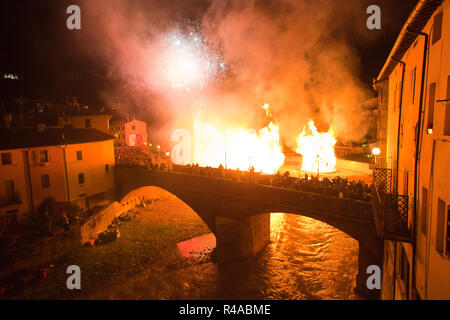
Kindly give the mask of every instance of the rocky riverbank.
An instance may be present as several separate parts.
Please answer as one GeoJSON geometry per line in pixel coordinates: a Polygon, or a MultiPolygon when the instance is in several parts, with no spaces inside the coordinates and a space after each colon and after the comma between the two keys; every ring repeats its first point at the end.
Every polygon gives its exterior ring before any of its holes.
{"type": "MultiPolygon", "coordinates": [[[[174,196],[166,193],[148,207],[137,209],[138,213],[134,219],[119,225],[120,236],[116,241],[102,245],[76,248],[71,254],[48,267],[45,279],[42,277],[20,289],[8,293],[2,298],[11,299],[83,299],[92,297],[94,293],[116,283],[120,283],[143,271],[153,272],[176,269],[190,264],[193,260],[182,256],[182,252],[177,247],[177,243],[211,232],[200,218],[187,206],[174,196]],[[78,265],[81,270],[81,290],[69,290],[66,286],[67,277],[66,270],[69,265],[78,265]]],[[[197,264],[202,259],[206,261],[211,258],[211,254],[194,257],[197,264]]]]}

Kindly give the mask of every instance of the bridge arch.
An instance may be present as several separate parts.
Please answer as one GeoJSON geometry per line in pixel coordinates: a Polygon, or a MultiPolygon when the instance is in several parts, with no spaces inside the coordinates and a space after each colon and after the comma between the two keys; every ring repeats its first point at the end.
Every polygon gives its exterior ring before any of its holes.
{"type": "Polygon", "coordinates": [[[214,225],[211,225],[212,221],[205,221],[204,217],[203,217],[196,212],[195,208],[192,207],[182,199],[181,199],[175,194],[163,188],[156,186],[149,186],[144,186],[138,187],[130,191],[121,198],[120,204],[124,205],[128,205],[133,202],[139,202],[142,200],[148,200],[153,203],[157,201],[167,200],[173,197],[174,198],[188,208],[200,218],[213,234],[214,225]]]}
{"type": "Polygon", "coordinates": [[[253,254],[258,248],[262,248],[261,243],[270,241],[270,225],[266,217],[268,213],[279,212],[295,214],[309,217],[323,222],[342,231],[353,238],[359,241],[359,267],[357,283],[361,290],[366,290],[367,266],[374,264],[382,266],[382,243],[376,235],[370,203],[346,199],[288,189],[212,177],[173,172],[154,171],[141,168],[116,168],[115,175],[115,181],[119,194],[125,194],[134,189],[144,186],[157,186],[175,195],[195,211],[209,227],[216,236],[218,253],[220,252],[219,247],[230,250],[249,252],[253,254]],[[239,242],[238,245],[227,245],[233,242],[239,242]],[[248,246],[242,251],[242,246],[248,246]]]}

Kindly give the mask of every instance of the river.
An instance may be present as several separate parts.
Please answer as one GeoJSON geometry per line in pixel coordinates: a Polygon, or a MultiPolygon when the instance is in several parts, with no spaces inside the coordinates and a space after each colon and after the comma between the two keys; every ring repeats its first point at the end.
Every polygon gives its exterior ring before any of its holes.
{"type": "Polygon", "coordinates": [[[208,234],[178,243],[177,248],[169,248],[168,256],[176,255],[191,262],[181,267],[175,267],[155,272],[141,273],[117,287],[108,289],[108,295],[101,298],[120,299],[285,299],[307,300],[312,299],[361,299],[353,290],[357,271],[358,242],[340,231],[314,219],[292,214],[271,213],[271,242],[260,254],[251,259],[220,265],[210,258],[215,246],[215,238],[213,234],[208,234]]]}

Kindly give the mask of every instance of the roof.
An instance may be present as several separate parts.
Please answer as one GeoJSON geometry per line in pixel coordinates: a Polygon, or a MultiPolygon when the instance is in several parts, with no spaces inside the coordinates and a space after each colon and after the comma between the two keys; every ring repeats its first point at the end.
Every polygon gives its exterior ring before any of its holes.
{"type": "Polygon", "coordinates": [[[34,128],[31,129],[28,128],[24,129],[12,129],[0,131],[0,150],[18,149],[36,147],[51,146],[86,143],[104,141],[114,139],[114,137],[96,129],[62,128],[47,128],[43,131],[39,131],[34,128]]]}
{"type": "Polygon", "coordinates": [[[111,125],[119,125],[126,124],[134,122],[146,123],[145,121],[137,120],[138,119],[134,119],[132,120],[119,120],[111,122],[111,125]]]}
{"type": "Polygon", "coordinates": [[[77,117],[96,116],[106,116],[111,117],[111,115],[105,112],[100,111],[96,111],[92,110],[93,111],[87,110],[89,111],[72,111],[66,112],[66,116],[69,117],[77,117]]]}
{"type": "Polygon", "coordinates": [[[440,7],[444,0],[420,0],[412,12],[407,21],[404,25],[382,69],[377,78],[377,81],[381,81],[387,78],[394,69],[398,62],[394,60],[401,60],[406,52],[414,42],[418,36],[417,33],[422,31],[435,11],[440,7]],[[414,32],[416,33],[409,33],[407,29],[414,32]]]}

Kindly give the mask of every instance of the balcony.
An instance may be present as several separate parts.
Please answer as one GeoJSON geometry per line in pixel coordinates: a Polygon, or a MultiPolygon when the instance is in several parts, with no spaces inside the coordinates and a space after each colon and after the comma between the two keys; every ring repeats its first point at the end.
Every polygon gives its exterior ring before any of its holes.
{"type": "Polygon", "coordinates": [[[388,240],[392,240],[406,242],[411,242],[411,234],[408,225],[408,212],[409,200],[407,195],[399,195],[393,192],[392,187],[392,169],[380,168],[374,168],[373,173],[372,200],[372,204],[377,235],[382,238],[388,240]]]}
{"type": "Polygon", "coordinates": [[[20,193],[16,192],[13,194],[8,196],[4,196],[0,197],[0,207],[3,207],[16,204],[21,204],[22,202],[20,193]]]}

